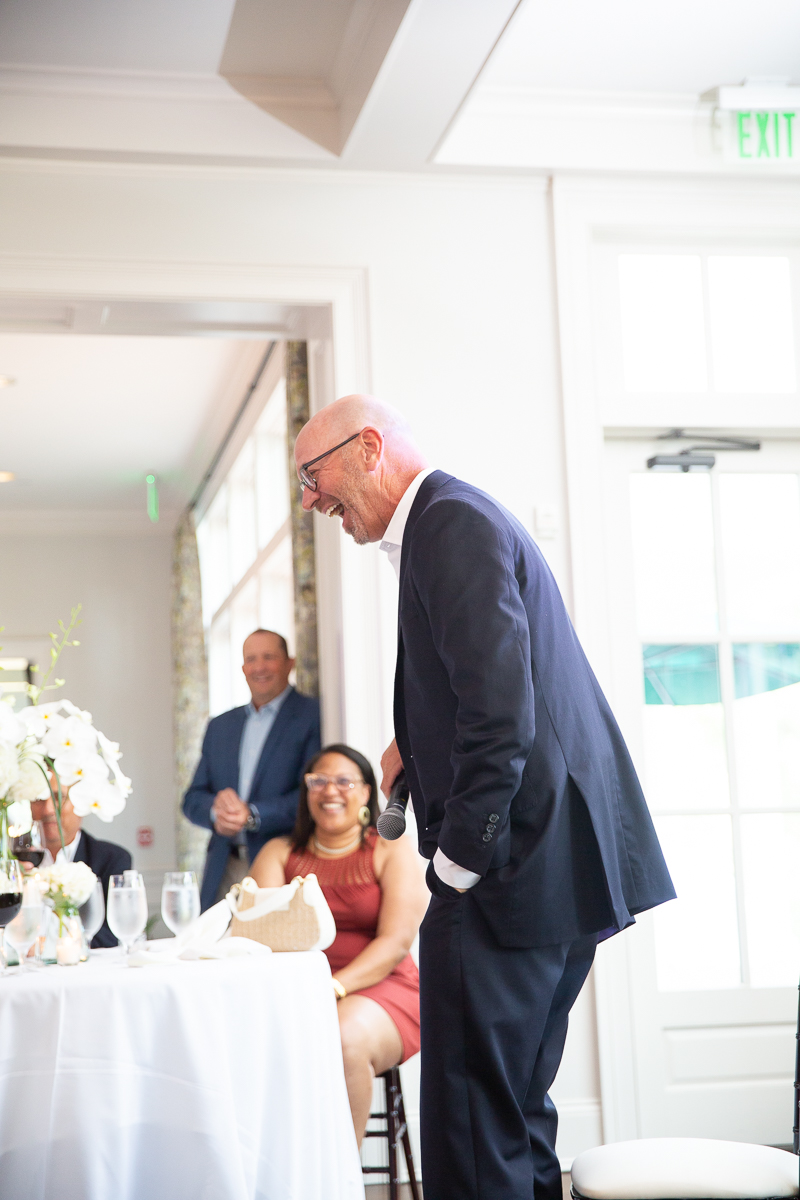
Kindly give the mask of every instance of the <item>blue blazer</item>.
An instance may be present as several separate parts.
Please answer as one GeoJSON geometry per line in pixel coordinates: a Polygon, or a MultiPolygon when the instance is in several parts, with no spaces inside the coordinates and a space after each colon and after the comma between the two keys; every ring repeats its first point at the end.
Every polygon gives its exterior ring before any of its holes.
{"type": "MultiPolygon", "coordinates": [[[[673,898],[675,894],[637,776],[617,724],[581,648],[549,568],[531,537],[516,519],[485,493],[438,470],[422,482],[405,528],[400,571],[399,642],[395,687],[395,731],[413,799],[422,855],[431,859],[438,845],[452,861],[483,876],[472,893],[500,945],[535,947],[629,925],[634,914],[673,898]]],[[[455,895],[428,868],[428,881],[434,893],[455,895]]]]}
{"type": "MultiPolygon", "coordinates": [[[[278,714],[264,744],[254,777],[248,802],[257,808],[261,821],[260,830],[246,834],[250,862],[268,839],[291,832],[294,825],[298,802],[300,777],[306,762],[321,748],[319,702],[291,689],[278,714]]],[[[204,738],[201,757],[192,782],[184,797],[183,812],[195,825],[212,830],[201,891],[201,907],[203,911],[214,904],[230,851],[231,839],[213,832],[210,811],[217,793],[227,787],[239,790],[239,750],[248,708],[243,706],[217,716],[209,722],[204,738]]]]}

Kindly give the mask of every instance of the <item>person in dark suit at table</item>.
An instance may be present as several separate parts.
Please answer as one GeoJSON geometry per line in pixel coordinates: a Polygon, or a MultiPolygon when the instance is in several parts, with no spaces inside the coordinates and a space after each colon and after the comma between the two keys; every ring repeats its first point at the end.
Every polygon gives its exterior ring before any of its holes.
{"type": "Polygon", "coordinates": [[[212,830],[201,891],[202,912],[224,897],[233,884],[241,881],[259,850],[269,839],[290,833],[295,823],[300,781],[304,764],[321,748],[319,702],[296,691],[288,682],[295,660],[289,657],[286,639],[272,631],[257,629],[244,641],[242,669],[251,694],[251,702],[215,717],[209,722],[203,742],[201,759],[183,802],[183,812],[193,824],[212,830]]]}
{"type": "MultiPolygon", "coordinates": [[[[354,396],[324,407],[300,432],[294,449],[305,509],[341,516],[344,530],[359,544],[380,541],[399,577],[399,633],[394,702],[395,740],[383,756],[385,792],[403,767],[409,784],[432,898],[420,931],[422,1168],[425,1192],[436,1200],[561,1200],[561,1173],[555,1149],[557,1113],[547,1094],[560,1064],[569,1013],[590,969],[598,940],[631,924],[635,915],[675,896],[639,783],[622,736],[574,632],[555,581],[539,550],[521,523],[490,496],[442,471],[430,471],[399,412],[371,398],[354,396]]],[[[509,441],[509,470],[517,471],[518,446],[509,441]]]]}
{"type": "MultiPolygon", "coordinates": [[[[101,882],[106,903],[110,876],[132,868],[132,860],[130,852],[119,845],[96,838],[82,829],[82,818],[76,814],[69,796],[69,789],[64,789],[61,811],[61,821],[65,844],[62,849],[55,809],[52,798],[31,802],[32,819],[41,821],[45,847],[50,859],[45,858],[44,863],[85,862],[101,882]]],[[[109,948],[118,946],[118,940],[105,921],[91,942],[91,948],[109,948]]]]}

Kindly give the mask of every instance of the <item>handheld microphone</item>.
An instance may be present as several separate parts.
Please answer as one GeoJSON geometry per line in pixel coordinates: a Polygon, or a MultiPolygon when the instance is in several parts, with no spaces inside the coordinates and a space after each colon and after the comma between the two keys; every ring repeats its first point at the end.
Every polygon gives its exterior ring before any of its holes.
{"type": "Polygon", "coordinates": [[[402,769],[396,778],[391,790],[387,807],[379,816],[377,822],[377,830],[380,836],[386,840],[397,840],[406,830],[406,810],[409,798],[409,790],[406,780],[405,773],[402,769]]]}

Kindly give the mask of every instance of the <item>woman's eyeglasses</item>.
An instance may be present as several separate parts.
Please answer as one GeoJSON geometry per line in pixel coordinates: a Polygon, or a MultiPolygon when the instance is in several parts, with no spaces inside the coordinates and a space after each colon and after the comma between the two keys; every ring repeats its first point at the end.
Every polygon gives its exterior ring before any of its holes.
{"type": "Polygon", "coordinates": [[[365,783],[364,779],[355,779],[345,776],[330,776],[318,774],[309,774],[304,776],[306,787],[309,792],[323,791],[329,784],[333,784],[337,790],[344,793],[353,789],[359,784],[365,783]]]}

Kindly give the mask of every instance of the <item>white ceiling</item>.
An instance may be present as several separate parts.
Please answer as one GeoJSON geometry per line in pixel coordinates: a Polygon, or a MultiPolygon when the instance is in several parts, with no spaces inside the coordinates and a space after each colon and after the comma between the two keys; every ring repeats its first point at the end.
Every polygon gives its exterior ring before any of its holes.
{"type": "Polygon", "coordinates": [[[68,0],[2,0],[0,7],[0,52],[5,63],[80,69],[193,73],[216,73],[236,0],[68,0]]]}
{"type": "Polygon", "coordinates": [[[168,527],[192,495],[244,394],[264,351],[265,343],[195,337],[139,337],[0,334],[0,373],[17,379],[14,387],[0,389],[0,469],[16,472],[16,482],[0,485],[0,510],[8,517],[23,510],[107,510],[140,518],[146,529],[144,476],[151,471],[158,475],[164,526],[168,527]]]}
{"type": "Polygon", "coordinates": [[[482,74],[481,84],[593,91],[624,91],[688,93],[697,95],[721,83],[739,83],[746,76],[785,76],[800,82],[800,3],[796,0],[762,0],[754,7],[750,0],[676,0],[660,5],[634,0],[533,0],[523,0],[482,74]]]}
{"type": "Polygon", "coordinates": [[[0,0],[0,154],[149,158],[159,161],[271,162],[303,160],[363,168],[425,168],[519,0],[69,0],[0,0]]]}

